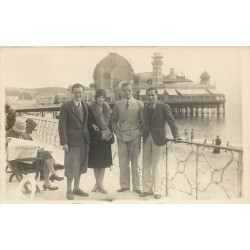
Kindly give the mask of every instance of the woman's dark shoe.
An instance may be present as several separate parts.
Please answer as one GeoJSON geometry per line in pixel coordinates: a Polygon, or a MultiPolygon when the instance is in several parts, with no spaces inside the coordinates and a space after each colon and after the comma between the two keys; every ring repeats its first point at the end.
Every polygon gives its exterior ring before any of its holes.
{"type": "Polygon", "coordinates": [[[50,186],[52,185],[48,186],[43,185],[43,188],[46,192],[47,189],[53,191],[59,189],[57,186],[50,186]]]}
{"type": "Polygon", "coordinates": [[[56,175],[51,175],[49,179],[50,180],[53,182],[55,181],[53,180],[60,181],[64,180],[64,177],[60,177],[56,175]]]}
{"type": "Polygon", "coordinates": [[[96,183],[91,191],[92,192],[97,192],[99,189],[99,187],[96,183]]]}
{"type": "Polygon", "coordinates": [[[108,193],[104,187],[102,186],[100,186],[99,189],[99,191],[103,193],[103,194],[107,194],[108,193]]]}

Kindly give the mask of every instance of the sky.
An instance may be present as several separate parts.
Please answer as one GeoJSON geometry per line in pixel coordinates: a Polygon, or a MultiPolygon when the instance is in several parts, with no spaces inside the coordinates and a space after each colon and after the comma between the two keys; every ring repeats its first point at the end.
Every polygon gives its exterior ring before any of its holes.
{"type": "Polygon", "coordinates": [[[210,83],[215,84],[218,91],[226,95],[227,102],[226,105],[230,104],[239,108],[241,104],[241,57],[246,52],[246,48],[242,47],[11,47],[6,48],[1,48],[2,60],[2,81],[5,87],[39,88],[44,87],[63,87],[67,88],[74,83],[79,82],[86,86],[93,82],[93,72],[96,65],[100,60],[111,52],[115,52],[127,59],[130,63],[135,73],[152,71],[151,61],[154,52],[160,52],[163,57],[162,74],[168,74],[171,68],[175,68],[175,72],[180,74],[182,71],[187,78],[195,82],[199,81],[201,73],[206,70],[211,75],[210,83]]]}

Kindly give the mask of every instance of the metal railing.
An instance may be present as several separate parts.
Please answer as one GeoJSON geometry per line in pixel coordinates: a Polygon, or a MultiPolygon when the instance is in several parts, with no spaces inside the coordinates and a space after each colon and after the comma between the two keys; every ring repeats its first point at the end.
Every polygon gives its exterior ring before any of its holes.
{"type": "Polygon", "coordinates": [[[242,196],[242,178],[243,166],[242,162],[243,156],[243,152],[242,148],[218,146],[195,142],[183,141],[180,143],[175,144],[172,140],[168,140],[166,148],[166,176],[165,180],[166,188],[166,194],[169,194],[171,191],[183,193],[196,199],[204,199],[217,198],[221,199],[226,198],[237,198],[242,196]]]}
{"type": "MultiPolygon", "coordinates": [[[[193,141],[181,141],[176,144],[170,139],[167,141],[165,155],[162,159],[161,163],[165,169],[165,176],[162,184],[165,185],[166,195],[170,196],[183,195],[193,199],[214,199],[237,198],[242,196],[243,149],[235,147],[218,146],[214,145],[201,143],[193,141]],[[220,153],[215,153],[213,149],[216,149],[220,153]]],[[[58,119],[51,119],[35,116],[25,116],[31,118],[37,122],[37,128],[34,132],[33,136],[37,138],[42,142],[48,143],[54,146],[60,147],[58,129],[58,119]]],[[[119,166],[118,151],[116,142],[112,145],[113,165],[119,166]]],[[[142,166],[142,153],[139,160],[142,166]]],[[[141,178],[143,170],[140,166],[140,172],[141,178]]]]}

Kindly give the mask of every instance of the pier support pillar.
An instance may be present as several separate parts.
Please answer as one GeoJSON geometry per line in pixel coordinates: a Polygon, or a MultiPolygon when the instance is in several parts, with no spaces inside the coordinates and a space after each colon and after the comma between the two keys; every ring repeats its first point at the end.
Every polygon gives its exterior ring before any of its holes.
{"type": "Polygon", "coordinates": [[[193,117],[193,106],[191,106],[190,109],[190,117],[193,117]]]}
{"type": "Polygon", "coordinates": [[[220,114],[220,105],[217,105],[217,116],[221,115],[220,114]]]}

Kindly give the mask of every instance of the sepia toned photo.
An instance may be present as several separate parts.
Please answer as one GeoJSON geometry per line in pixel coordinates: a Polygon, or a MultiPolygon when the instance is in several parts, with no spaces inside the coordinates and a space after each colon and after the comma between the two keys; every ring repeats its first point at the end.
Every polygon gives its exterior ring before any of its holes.
{"type": "Polygon", "coordinates": [[[6,108],[1,110],[1,199],[3,203],[106,203],[110,204],[123,203],[138,203],[142,204],[161,203],[249,203],[249,170],[244,161],[247,151],[244,147],[244,104],[242,100],[244,76],[246,69],[250,67],[243,59],[249,55],[249,47],[1,47],[1,106],[6,108]]]}

